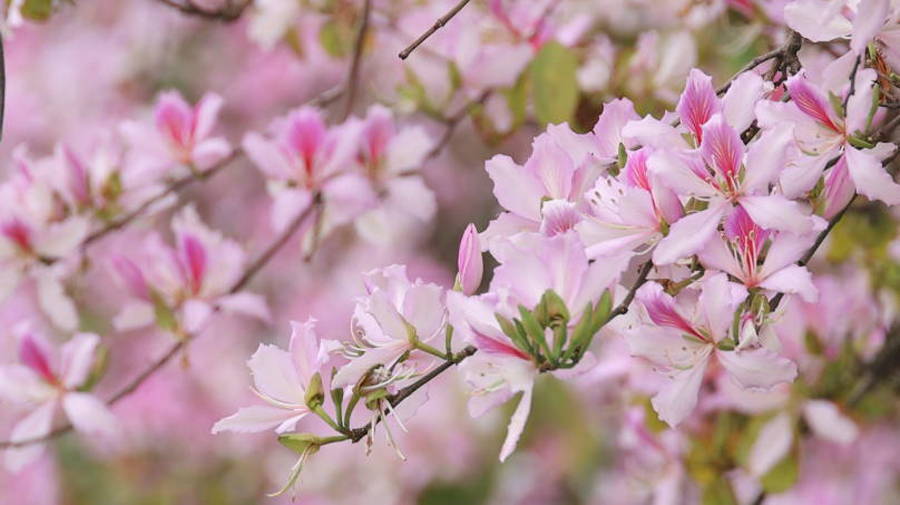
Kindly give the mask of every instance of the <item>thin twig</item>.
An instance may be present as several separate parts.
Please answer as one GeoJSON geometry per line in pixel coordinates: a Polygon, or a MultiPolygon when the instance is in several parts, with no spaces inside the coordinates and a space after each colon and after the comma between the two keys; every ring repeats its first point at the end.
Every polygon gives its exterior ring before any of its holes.
{"type": "Polygon", "coordinates": [[[753,59],[732,76],[732,77],[716,90],[716,94],[719,95],[726,93],[736,79],[742,74],[755,68],[769,60],[778,59],[779,61],[776,67],[781,66],[786,60],[791,65],[796,58],[796,54],[802,46],[802,39],[797,32],[791,30],[785,43],[780,47],[753,59]]]}
{"type": "MultiPolygon", "coordinates": [[[[283,232],[258,257],[247,266],[244,273],[230,288],[227,294],[233,294],[242,290],[252,279],[290,239],[302,226],[305,221],[313,212],[317,212],[321,204],[321,196],[317,193],[313,199],[313,203],[297,216],[283,232]]],[[[113,405],[134,392],[152,376],[161,369],[184,349],[187,344],[198,335],[189,333],[182,336],[166,350],[167,351],[110,397],[106,405],[113,405]]],[[[66,423],[43,436],[15,442],[9,441],[0,441],[0,449],[11,449],[47,441],[58,437],[72,430],[72,423],[66,423]]],[[[213,310],[217,312],[221,309],[217,306],[213,310]]]]}
{"type": "Polygon", "coordinates": [[[468,4],[470,0],[462,0],[443,16],[437,19],[433,25],[418,38],[402,51],[398,54],[399,58],[404,60],[417,48],[434,33],[445,25],[455,16],[468,4]]]}
{"type": "Polygon", "coordinates": [[[435,145],[427,155],[425,159],[431,159],[435,157],[444,149],[451,139],[455,130],[462,121],[476,106],[481,105],[487,100],[492,93],[492,90],[486,90],[474,99],[468,102],[457,112],[448,118],[444,118],[445,130],[441,137],[435,145]]]}
{"type": "Polygon", "coordinates": [[[371,0],[364,0],[363,10],[355,39],[353,52],[350,67],[347,78],[346,89],[347,98],[345,108],[340,123],[347,119],[352,112],[356,100],[359,81],[359,73],[365,41],[368,30],[371,11],[371,0]]]}

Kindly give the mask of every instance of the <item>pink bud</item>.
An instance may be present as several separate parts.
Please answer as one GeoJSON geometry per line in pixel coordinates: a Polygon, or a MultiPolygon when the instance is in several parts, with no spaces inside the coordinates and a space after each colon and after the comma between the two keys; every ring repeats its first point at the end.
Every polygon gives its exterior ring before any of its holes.
{"type": "Polygon", "coordinates": [[[469,295],[473,294],[478,288],[481,283],[483,272],[483,267],[482,254],[477,230],[473,224],[469,224],[464,232],[460,244],[458,256],[458,270],[459,268],[458,280],[464,294],[469,295]]]}

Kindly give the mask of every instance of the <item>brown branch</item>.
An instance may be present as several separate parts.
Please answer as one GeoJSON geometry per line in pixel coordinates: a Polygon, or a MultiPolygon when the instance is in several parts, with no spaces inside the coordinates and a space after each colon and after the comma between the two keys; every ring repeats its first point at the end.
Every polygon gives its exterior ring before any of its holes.
{"type": "Polygon", "coordinates": [[[174,8],[183,14],[220,22],[229,23],[233,22],[239,19],[243,13],[253,2],[253,0],[242,0],[238,2],[234,0],[225,0],[225,4],[221,8],[215,9],[206,9],[199,6],[192,0],[156,0],[167,6],[174,8]]]}
{"type": "MultiPolygon", "coordinates": [[[[290,223],[288,227],[253,261],[247,267],[244,273],[230,288],[227,294],[233,294],[242,290],[290,239],[301,227],[308,217],[314,212],[318,212],[322,202],[320,194],[316,193],[312,203],[290,223]]],[[[152,376],[178,355],[197,334],[184,334],[166,350],[167,351],[110,397],[106,405],[113,405],[134,392],[152,376]]],[[[51,440],[71,431],[73,427],[71,423],[67,423],[54,429],[46,435],[16,442],[8,441],[0,441],[0,449],[11,449],[51,440]]],[[[217,306],[213,310],[217,312],[221,309],[217,306]]]]}
{"type": "Polygon", "coordinates": [[[404,60],[418,47],[438,30],[444,26],[466,6],[470,0],[462,0],[443,16],[437,19],[434,24],[407,47],[398,54],[399,58],[404,60]]]}
{"type": "Polygon", "coordinates": [[[442,120],[445,126],[444,132],[436,144],[426,156],[426,160],[436,157],[449,143],[457,127],[474,108],[483,104],[492,94],[492,90],[486,90],[474,99],[466,103],[461,109],[451,116],[442,120]]]}
{"type": "Polygon", "coordinates": [[[371,0],[364,0],[363,10],[355,38],[354,47],[350,66],[347,78],[346,89],[347,98],[345,108],[340,122],[345,121],[352,112],[356,100],[359,81],[359,74],[366,37],[368,30],[371,13],[371,0]]]}
{"type": "Polygon", "coordinates": [[[783,63],[788,62],[792,65],[802,44],[802,39],[797,32],[790,30],[787,41],[780,47],[753,59],[744,66],[721,86],[716,91],[717,96],[726,93],[736,79],[745,72],[749,71],[770,60],[775,59],[779,60],[777,66],[781,66],[783,63]]]}

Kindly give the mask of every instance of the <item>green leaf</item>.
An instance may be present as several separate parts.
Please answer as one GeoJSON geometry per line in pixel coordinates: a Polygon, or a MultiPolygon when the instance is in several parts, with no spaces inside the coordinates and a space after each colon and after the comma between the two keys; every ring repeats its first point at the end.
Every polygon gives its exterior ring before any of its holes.
{"type": "Polygon", "coordinates": [[[156,322],[159,328],[171,332],[175,332],[178,327],[178,322],[174,313],[159,294],[154,291],[151,295],[153,303],[156,322]]]}
{"type": "Polygon", "coordinates": [[[535,345],[532,347],[539,347],[544,353],[546,358],[550,359],[551,355],[550,350],[545,337],[543,328],[538,322],[534,315],[522,305],[519,305],[518,309],[520,314],[522,324],[527,334],[535,345]]]}
{"type": "Polygon", "coordinates": [[[576,56],[567,48],[557,42],[550,42],[544,45],[533,61],[531,69],[533,85],[533,93],[534,107],[537,118],[541,123],[558,123],[571,121],[577,107],[579,93],[576,75],[578,64],[576,56]]]}
{"type": "Polygon", "coordinates": [[[610,290],[605,290],[594,310],[592,319],[593,333],[599,331],[608,320],[612,309],[612,294],[610,290]]]}
{"type": "Polygon", "coordinates": [[[319,436],[309,433],[291,433],[278,436],[278,442],[287,448],[301,455],[312,447],[318,447],[321,441],[319,436]]]}
{"type": "Polygon", "coordinates": [[[495,317],[504,333],[509,337],[516,347],[530,355],[534,354],[530,345],[529,345],[525,335],[520,329],[520,328],[508,319],[496,312],[495,317]]]}
{"type": "Polygon", "coordinates": [[[763,488],[767,493],[774,494],[783,492],[789,489],[796,483],[799,473],[799,469],[797,451],[793,450],[787,457],[777,464],[759,480],[763,488]]]}
{"type": "Polygon", "coordinates": [[[21,13],[23,17],[35,21],[44,21],[48,19],[52,13],[53,7],[53,0],[25,0],[21,7],[21,13]]]}
{"type": "Polygon", "coordinates": [[[340,24],[333,20],[324,23],[321,27],[318,34],[319,41],[326,53],[335,58],[342,58],[347,54],[348,50],[344,37],[345,30],[340,24]]]}
{"type": "Polygon", "coordinates": [[[320,373],[316,372],[311,378],[309,384],[306,389],[305,396],[305,404],[311,409],[321,406],[324,402],[324,395],[322,379],[320,373]]]}
{"type": "Polygon", "coordinates": [[[708,485],[703,487],[702,494],[702,505],[738,505],[737,499],[730,483],[724,475],[720,475],[708,485]]]}

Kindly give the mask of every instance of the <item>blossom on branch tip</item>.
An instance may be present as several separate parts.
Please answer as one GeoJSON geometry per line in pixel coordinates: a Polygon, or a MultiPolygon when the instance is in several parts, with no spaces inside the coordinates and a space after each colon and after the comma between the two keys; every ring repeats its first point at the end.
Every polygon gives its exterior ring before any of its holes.
{"type": "MultiPolygon", "coordinates": [[[[17,328],[19,363],[0,366],[0,399],[29,407],[32,411],[14,426],[10,439],[12,443],[29,441],[47,436],[53,427],[53,421],[60,408],[77,431],[91,435],[113,435],[117,427],[116,419],[102,400],[82,389],[90,380],[95,364],[95,356],[100,340],[96,334],[78,333],[58,349],[51,346],[39,335],[23,325],[17,328]]],[[[15,472],[34,460],[42,453],[43,447],[40,443],[33,443],[20,447],[13,447],[5,452],[6,467],[15,472]]]]}

